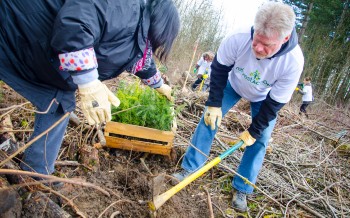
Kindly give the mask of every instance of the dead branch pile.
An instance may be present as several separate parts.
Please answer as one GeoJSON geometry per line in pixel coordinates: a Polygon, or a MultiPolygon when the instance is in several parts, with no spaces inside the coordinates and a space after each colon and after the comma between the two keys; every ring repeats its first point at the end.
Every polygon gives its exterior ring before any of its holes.
{"type": "MultiPolygon", "coordinates": [[[[250,198],[249,215],[253,217],[260,217],[273,214],[277,216],[292,217],[347,217],[350,213],[350,185],[349,150],[341,150],[340,148],[349,146],[350,140],[350,120],[349,111],[344,111],[330,106],[323,102],[310,106],[312,112],[308,118],[298,115],[298,106],[292,103],[285,106],[281,111],[268,148],[263,168],[258,178],[257,184],[258,188],[250,198]]],[[[210,158],[218,156],[231,144],[233,144],[240,132],[249,127],[251,121],[248,103],[242,102],[229,111],[224,119],[212,147],[210,158]]],[[[185,98],[181,100],[187,104],[188,108],[179,115],[179,121],[181,128],[178,132],[177,145],[185,149],[203,111],[205,101],[202,101],[202,94],[196,93],[191,99],[185,98]]],[[[243,152],[236,152],[225,159],[219,168],[226,173],[219,174],[216,179],[204,177],[205,186],[209,186],[212,198],[221,194],[220,189],[228,185],[238,165],[243,152]]]]}

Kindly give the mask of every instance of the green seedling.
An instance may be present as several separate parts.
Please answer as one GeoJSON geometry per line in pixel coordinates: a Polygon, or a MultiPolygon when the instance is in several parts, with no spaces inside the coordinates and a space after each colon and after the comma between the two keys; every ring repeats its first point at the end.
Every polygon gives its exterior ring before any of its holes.
{"type": "Polygon", "coordinates": [[[119,99],[121,103],[119,107],[112,107],[112,121],[141,126],[158,129],[158,130],[169,131],[171,130],[171,126],[175,116],[178,111],[173,111],[173,104],[169,102],[167,98],[161,95],[153,89],[152,89],[147,86],[141,86],[137,83],[129,84],[121,83],[116,95],[119,99]]]}

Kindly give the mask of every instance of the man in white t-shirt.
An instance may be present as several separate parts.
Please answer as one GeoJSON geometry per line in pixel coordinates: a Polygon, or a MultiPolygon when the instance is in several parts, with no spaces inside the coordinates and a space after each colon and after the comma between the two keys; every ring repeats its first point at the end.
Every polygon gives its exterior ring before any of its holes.
{"type": "Polygon", "coordinates": [[[297,92],[303,95],[302,98],[302,105],[301,105],[299,114],[302,115],[303,112],[308,118],[308,116],[306,110],[306,109],[313,100],[312,86],[311,83],[311,77],[305,77],[303,83],[303,87],[301,91],[299,88],[296,88],[297,92]]]}
{"type": "MultiPolygon", "coordinates": [[[[211,66],[211,77],[209,97],[206,103],[207,108],[196,129],[182,163],[182,170],[172,175],[180,181],[203,166],[208,158],[212,142],[224,115],[242,98],[248,100],[251,105],[252,122],[249,128],[238,137],[244,141],[245,150],[237,172],[255,185],[257,177],[262,166],[268,143],[275,125],[278,111],[290,100],[303,70],[304,58],[297,41],[297,36],[294,28],[295,22],[295,15],[292,8],[286,4],[275,2],[268,2],[260,7],[255,17],[254,26],[237,30],[223,40],[220,46],[211,66]]],[[[232,182],[233,192],[232,207],[239,211],[247,211],[246,194],[253,193],[253,187],[236,175],[232,182]]]]}

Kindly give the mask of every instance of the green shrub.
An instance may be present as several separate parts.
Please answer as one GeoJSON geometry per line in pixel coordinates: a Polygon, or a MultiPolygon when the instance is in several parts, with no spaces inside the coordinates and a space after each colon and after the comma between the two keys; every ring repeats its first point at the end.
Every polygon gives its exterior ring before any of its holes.
{"type": "Polygon", "coordinates": [[[175,112],[172,112],[173,104],[169,102],[167,98],[161,95],[153,89],[146,86],[140,85],[136,82],[132,84],[121,83],[116,94],[120,101],[121,102],[119,108],[112,107],[112,121],[141,126],[167,131],[170,131],[171,129],[172,122],[175,116],[175,112]]]}

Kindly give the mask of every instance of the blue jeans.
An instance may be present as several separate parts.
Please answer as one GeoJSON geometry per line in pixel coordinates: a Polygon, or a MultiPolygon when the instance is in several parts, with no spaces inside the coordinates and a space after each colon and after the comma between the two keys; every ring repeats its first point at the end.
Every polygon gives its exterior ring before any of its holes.
{"type": "MultiPolygon", "coordinates": [[[[63,121],[50,131],[35,142],[25,150],[21,165],[22,170],[37,172],[43,174],[52,174],[54,171],[54,163],[57,158],[59,150],[61,146],[66,128],[69,120],[69,116],[63,120],[63,121]]],[[[50,111],[46,114],[36,114],[35,119],[34,127],[34,131],[30,139],[30,140],[34,138],[50,127],[64,115],[63,111],[61,106],[54,103],[50,111]]]]}
{"type": "MultiPolygon", "coordinates": [[[[257,139],[253,145],[247,146],[237,171],[241,175],[246,178],[255,185],[255,183],[259,172],[262,166],[266,151],[267,146],[277,119],[275,119],[269,122],[269,126],[264,130],[261,137],[257,139]]],[[[213,140],[217,131],[217,127],[215,130],[211,130],[210,126],[206,126],[204,122],[203,115],[193,135],[191,142],[194,146],[208,156],[210,151],[213,140]]],[[[197,170],[203,166],[208,158],[199,152],[191,146],[189,146],[182,162],[182,168],[188,171],[193,172],[197,170]]],[[[229,82],[224,90],[224,96],[222,102],[222,110],[223,116],[242,98],[234,91],[229,82]]],[[[248,194],[253,193],[253,187],[245,183],[242,179],[235,175],[232,182],[232,187],[241,192],[248,194]]],[[[251,102],[251,112],[252,118],[258,114],[262,101],[258,102],[251,102]]]]}
{"type": "MultiPolygon", "coordinates": [[[[2,80],[10,86],[17,92],[28,100],[40,111],[46,111],[46,110],[53,99],[56,99],[59,104],[53,103],[48,113],[44,114],[36,114],[34,126],[34,131],[30,139],[31,140],[53,125],[57,121],[67,112],[73,111],[75,107],[75,91],[67,91],[59,89],[47,84],[40,83],[37,81],[33,81],[30,79],[32,74],[30,71],[26,72],[27,68],[21,61],[17,59],[15,55],[7,49],[7,50],[0,46],[0,80],[2,80]]],[[[51,174],[54,170],[54,163],[57,157],[69,119],[68,117],[53,129],[35,142],[25,150],[23,159],[21,165],[21,169],[29,171],[33,171],[44,174],[51,174]]],[[[0,45],[4,45],[5,41],[0,33],[0,45]]]]}

